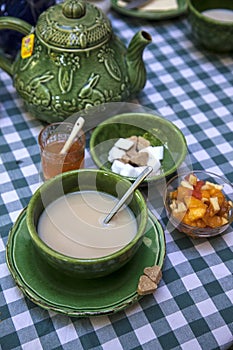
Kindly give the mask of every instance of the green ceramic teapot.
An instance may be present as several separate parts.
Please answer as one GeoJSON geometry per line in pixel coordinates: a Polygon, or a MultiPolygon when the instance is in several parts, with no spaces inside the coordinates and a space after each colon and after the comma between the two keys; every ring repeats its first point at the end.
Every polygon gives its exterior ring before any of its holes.
{"type": "Polygon", "coordinates": [[[41,14],[35,28],[21,19],[10,17],[0,17],[0,29],[8,29],[15,30],[25,35],[21,49],[14,62],[3,56],[0,57],[0,67],[13,77],[13,83],[18,93],[22,98],[28,111],[37,118],[50,123],[57,121],[62,121],[78,111],[109,102],[125,101],[137,93],[144,87],[146,80],[146,72],[142,57],[144,48],[151,42],[151,36],[145,31],[138,32],[132,39],[127,50],[120,40],[113,32],[110,21],[99,8],[83,0],[67,0],[62,3],[52,6],[41,14]]]}

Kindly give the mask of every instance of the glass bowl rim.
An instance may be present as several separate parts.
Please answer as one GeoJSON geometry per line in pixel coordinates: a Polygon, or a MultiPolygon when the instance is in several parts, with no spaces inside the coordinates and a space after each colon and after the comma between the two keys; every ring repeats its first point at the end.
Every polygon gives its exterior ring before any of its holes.
{"type": "MultiPolygon", "coordinates": [[[[205,237],[203,236],[209,237],[214,236],[223,232],[230,226],[233,221],[233,208],[229,211],[231,211],[228,222],[225,224],[214,228],[208,227],[203,228],[189,225],[182,222],[178,220],[172,215],[168,205],[168,188],[174,181],[187,175],[192,173],[195,174],[206,174],[210,177],[221,179],[222,182],[228,185],[232,188],[233,193],[233,185],[228,179],[221,175],[213,173],[212,171],[202,170],[198,170],[183,171],[177,174],[167,181],[164,196],[164,206],[166,210],[168,219],[176,229],[180,230],[185,233],[188,234],[187,232],[182,230],[182,228],[188,231],[190,231],[190,235],[198,237],[205,237]]],[[[227,199],[232,200],[233,199],[227,199]]]]}

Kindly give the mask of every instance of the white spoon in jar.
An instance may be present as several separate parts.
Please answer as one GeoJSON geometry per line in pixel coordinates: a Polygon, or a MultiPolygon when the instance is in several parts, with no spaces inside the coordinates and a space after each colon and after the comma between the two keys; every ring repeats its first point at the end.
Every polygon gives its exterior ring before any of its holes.
{"type": "Polygon", "coordinates": [[[66,154],[69,149],[71,146],[75,138],[78,133],[82,128],[84,124],[85,120],[83,119],[85,118],[79,117],[74,125],[74,126],[69,137],[68,138],[60,152],[60,154],[66,154]]]}

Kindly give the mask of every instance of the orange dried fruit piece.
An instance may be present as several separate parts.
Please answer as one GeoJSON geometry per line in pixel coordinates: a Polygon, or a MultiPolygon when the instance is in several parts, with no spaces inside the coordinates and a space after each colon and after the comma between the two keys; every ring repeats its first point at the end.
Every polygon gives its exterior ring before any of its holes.
{"type": "Polygon", "coordinates": [[[204,217],[207,208],[205,207],[192,207],[194,208],[189,208],[188,212],[187,213],[188,217],[190,221],[195,221],[204,217]]]}
{"type": "Polygon", "coordinates": [[[205,222],[203,221],[203,217],[202,219],[198,219],[195,223],[195,226],[201,228],[205,228],[206,226],[205,222]]]}
{"type": "Polygon", "coordinates": [[[219,206],[221,206],[225,199],[225,197],[223,193],[219,190],[215,189],[212,189],[208,192],[210,192],[210,197],[216,197],[218,200],[219,206]]]}
{"type": "Polygon", "coordinates": [[[179,200],[183,200],[185,196],[186,197],[190,197],[192,194],[192,190],[186,187],[180,186],[179,186],[177,190],[177,199],[179,200]]]}
{"type": "Polygon", "coordinates": [[[179,190],[175,190],[175,191],[170,192],[169,197],[170,195],[170,199],[177,199],[178,191],[179,190]]]}
{"type": "Polygon", "coordinates": [[[188,209],[187,213],[187,217],[190,222],[195,221],[201,218],[205,215],[207,208],[207,206],[200,200],[192,196],[190,197],[186,197],[185,196],[184,201],[188,209]]]}
{"type": "Polygon", "coordinates": [[[205,202],[209,201],[210,197],[210,193],[209,190],[202,190],[203,189],[201,189],[200,193],[201,191],[202,201],[205,202]]]}
{"type": "Polygon", "coordinates": [[[203,219],[199,219],[194,221],[191,221],[188,216],[187,214],[185,218],[184,216],[183,223],[185,223],[187,225],[200,228],[205,228],[206,226],[205,221],[204,223],[203,219]]]}
{"type": "Polygon", "coordinates": [[[228,221],[228,220],[220,216],[216,215],[212,217],[208,216],[203,217],[203,221],[207,224],[206,225],[212,228],[218,227],[223,225],[229,222],[228,221]]]}
{"type": "Polygon", "coordinates": [[[228,201],[225,199],[223,203],[221,204],[219,213],[217,213],[221,216],[226,218],[227,217],[229,212],[232,207],[232,204],[228,201]]]}
{"type": "Polygon", "coordinates": [[[186,196],[185,198],[184,196],[184,201],[188,209],[189,208],[205,208],[206,210],[206,205],[200,200],[192,196],[186,196]]]}
{"type": "Polygon", "coordinates": [[[186,224],[187,225],[191,226],[195,226],[195,222],[191,221],[188,215],[188,213],[186,213],[183,217],[183,218],[182,222],[186,224]]]}

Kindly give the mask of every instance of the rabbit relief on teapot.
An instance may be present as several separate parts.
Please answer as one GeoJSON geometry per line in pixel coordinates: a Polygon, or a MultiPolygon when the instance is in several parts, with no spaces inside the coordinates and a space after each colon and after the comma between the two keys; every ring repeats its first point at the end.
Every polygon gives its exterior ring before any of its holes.
{"type": "Polygon", "coordinates": [[[13,63],[8,57],[1,55],[0,60],[0,67],[11,76],[17,92],[23,99],[27,110],[35,117],[50,123],[64,120],[72,114],[107,102],[125,101],[143,89],[146,81],[146,70],[142,57],[144,49],[151,41],[151,35],[144,31],[140,31],[134,35],[127,49],[113,32],[109,19],[99,8],[83,0],[68,0],[50,7],[40,15],[35,28],[23,20],[12,17],[0,17],[0,29],[12,29],[26,35],[23,40],[21,49],[13,63]],[[27,55],[23,54],[26,49],[27,55]]]}

